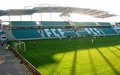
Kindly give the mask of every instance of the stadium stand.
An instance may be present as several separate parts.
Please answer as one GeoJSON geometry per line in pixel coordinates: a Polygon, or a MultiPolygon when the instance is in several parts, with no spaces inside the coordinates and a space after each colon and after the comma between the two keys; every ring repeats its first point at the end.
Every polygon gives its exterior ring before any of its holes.
{"type": "Polygon", "coordinates": [[[117,32],[111,28],[101,28],[104,33],[107,34],[117,34],[117,32]]]}
{"type": "MultiPolygon", "coordinates": [[[[13,29],[11,30],[13,35],[17,38],[15,39],[21,39],[34,38],[41,38],[41,36],[37,30],[38,29],[26,29],[20,28],[22,29],[13,29]],[[19,34],[19,35],[18,36],[18,34],[19,34]]],[[[37,25],[35,21],[11,21],[11,26],[36,26],[37,25]]]]}
{"type": "Polygon", "coordinates": [[[40,21],[41,25],[46,26],[66,26],[70,25],[70,23],[66,21],[41,21],[41,23],[40,21]]]}
{"type": "Polygon", "coordinates": [[[97,35],[95,36],[108,35],[116,35],[117,33],[112,27],[110,23],[108,22],[71,22],[71,23],[67,21],[40,21],[39,24],[41,25],[39,25],[34,21],[12,21],[10,22],[12,27],[16,26],[15,27],[23,26],[25,27],[23,28],[15,29],[11,29],[12,33],[13,36],[17,39],[37,39],[52,38],[66,37],[70,36],[74,37],[78,36],[76,37],[83,36],[92,36],[97,35]],[[57,26],[76,26],[80,28],[75,29],[77,28],[34,28],[34,26],[45,26],[45,27],[50,26],[54,27],[57,26]],[[27,27],[27,26],[31,28],[24,28],[26,27],[27,27]],[[98,26],[102,26],[103,27],[98,27],[98,26]],[[104,26],[108,26],[109,27],[104,27],[104,26]],[[32,27],[33,25],[33,28],[30,27],[32,27]],[[84,27],[85,26],[87,27],[84,27]]]}
{"type": "Polygon", "coordinates": [[[65,36],[75,36],[73,37],[77,36],[77,35],[73,29],[63,29],[63,30],[65,34],[65,36]]]}
{"type": "Polygon", "coordinates": [[[95,22],[71,22],[75,24],[73,25],[80,26],[96,26],[95,22]]]}
{"type": "Polygon", "coordinates": [[[111,26],[111,24],[107,22],[97,22],[99,25],[104,26],[111,26]]]}
{"type": "Polygon", "coordinates": [[[87,35],[89,35],[87,31],[83,28],[79,28],[78,30],[77,28],[77,33],[82,36],[87,35]]]}
{"type": "Polygon", "coordinates": [[[22,39],[33,38],[40,38],[41,36],[37,31],[37,29],[20,29],[16,30],[12,30],[12,34],[18,39],[22,39]],[[19,34],[19,35],[18,36],[18,34],[19,34]]]}
{"type": "Polygon", "coordinates": [[[11,21],[11,25],[14,26],[35,26],[36,24],[36,22],[34,21],[11,21]]]}
{"type": "Polygon", "coordinates": [[[77,25],[78,26],[79,25],[79,26],[91,26],[92,27],[92,26],[96,26],[96,28],[90,28],[91,27],[79,29],[77,31],[81,35],[108,35],[108,34],[111,35],[112,34],[113,35],[113,34],[117,34],[117,32],[111,27],[111,24],[109,22],[97,22],[98,25],[103,26],[102,28],[97,27],[96,23],[95,22],[87,22],[85,23],[85,22],[81,22],[81,23],[80,22],[74,22],[76,26],[77,25]],[[104,28],[104,26],[110,26],[109,28],[104,28]],[[84,24],[86,24],[84,25],[84,24]],[[91,25],[93,25],[91,26],[91,25]],[[87,32],[87,33],[86,33],[87,32]]]}

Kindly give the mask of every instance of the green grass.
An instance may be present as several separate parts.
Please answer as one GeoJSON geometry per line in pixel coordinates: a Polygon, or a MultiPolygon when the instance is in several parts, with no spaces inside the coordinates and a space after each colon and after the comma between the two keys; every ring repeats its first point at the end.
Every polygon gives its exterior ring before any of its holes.
{"type": "Polygon", "coordinates": [[[94,41],[94,43],[91,43],[91,39],[94,37],[76,38],[72,38],[72,39],[69,43],[68,39],[61,39],[63,40],[57,39],[39,40],[33,40],[37,43],[36,44],[35,46],[32,45],[33,41],[23,41],[26,43],[26,47],[27,51],[25,52],[22,50],[18,50],[20,54],[24,56],[27,60],[37,68],[42,75],[120,75],[120,36],[111,36],[107,37],[97,37],[94,41]]]}

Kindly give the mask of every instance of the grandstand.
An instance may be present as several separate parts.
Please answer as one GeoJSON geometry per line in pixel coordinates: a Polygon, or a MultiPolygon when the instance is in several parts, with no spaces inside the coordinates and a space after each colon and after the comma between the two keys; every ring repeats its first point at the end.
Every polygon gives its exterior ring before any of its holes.
{"type": "Polygon", "coordinates": [[[109,22],[101,22],[100,24],[98,21],[96,25],[96,22],[72,22],[72,24],[67,21],[68,22],[64,21],[66,22],[56,21],[40,21],[38,25],[35,21],[11,21],[10,23],[12,35],[17,39],[38,39],[53,38],[67,37],[69,36],[76,37],[80,37],[84,35],[87,36],[92,35],[90,36],[95,36],[110,35],[117,35],[117,33],[115,29],[111,26],[109,22]],[[44,26],[43,27],[43,28],[40,27],[44,26]]]}
{"type": "MultiPolygon", "coordinates": [[[[13,21],[9,21],[9,26],[3,28],[8,28],[11,30],[4,29],[4,33],[5,31],[7,35],[8,36],[10,37],[6,37],[10,40],[16,40],[21,39],[19,40],[34,39],[39,39],[54,38],[58,38],[62,37],[64,38],[70,36],[74,37],[89,36],[94,36],[111,35],[117,35],[118,33],[111,25],[109,22],[75,22],[69,21],[67,18],[67,21],[13,21]]],[[[24,15],[31,15],[35,13],[44,13],[48,12],[52,13],[56,12],[57,13],[61,13],[60,17],[61,16],[64,16],[69,18],[70,16],[69,12],[70,13],[77,13],[79,12],[81,14],[92,15],[94,17],[101,18],[105,18],[109,17],[116,16],[115,14],[109,14],[109,12],[99,10],[83,8],[67,7],[54,7],[48,6],[50,7],[35,7],[31,9],[11,9],[4,11],[1,10],[0,14],[1,16],[24,15]]],[[[32,20],[32,18],[30,19],[32,20]]]]}

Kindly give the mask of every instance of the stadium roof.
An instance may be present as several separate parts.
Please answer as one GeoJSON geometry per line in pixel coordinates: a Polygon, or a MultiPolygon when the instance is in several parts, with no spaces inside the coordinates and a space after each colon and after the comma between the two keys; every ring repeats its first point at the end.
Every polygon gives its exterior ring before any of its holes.
{"type": "Polygon", "coordinates": [[[35,13],[64,13],[62,14],[66,13],[64,14],[74,13],[83,14],[92,16],[96,18],[106,18],[116,16],[118,15],[112,14],[108,13],[110,12],[104,11],[93,9],[83,8],[69,7],[56,7],[50,6],[52,7],[48,6],[50,7],[35,7],[31,9],[12,9],[4,10],[0,10],[0,16],[6,16],[21,15],[31,15],[35,13]]]}

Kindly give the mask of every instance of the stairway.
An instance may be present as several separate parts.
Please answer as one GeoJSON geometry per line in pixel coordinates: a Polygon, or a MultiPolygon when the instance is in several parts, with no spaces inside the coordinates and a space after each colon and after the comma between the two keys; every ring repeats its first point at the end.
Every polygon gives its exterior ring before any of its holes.
{"type": "Polygon", "coordinates": [[[16,39],[12,34],[11,30],[5,29],[4,30],[5,34],[6,32],[7,39],[14,40],[16,39]]]}

